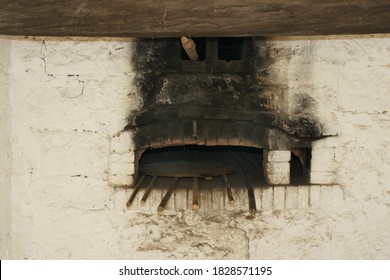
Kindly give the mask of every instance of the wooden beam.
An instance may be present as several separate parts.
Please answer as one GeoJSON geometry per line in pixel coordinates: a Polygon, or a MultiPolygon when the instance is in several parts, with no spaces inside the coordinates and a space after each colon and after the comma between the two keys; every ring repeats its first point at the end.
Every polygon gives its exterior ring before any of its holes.
{"type": "Polygon", "coordinates": [[[93,0],[0,0],[0,34],[4,35],[47,36],[91,36],[168,37],[193,36],[206,37],[235,36],[311,35],[390,33],[390,0],[272,0],[196,0],[93,0]]]}

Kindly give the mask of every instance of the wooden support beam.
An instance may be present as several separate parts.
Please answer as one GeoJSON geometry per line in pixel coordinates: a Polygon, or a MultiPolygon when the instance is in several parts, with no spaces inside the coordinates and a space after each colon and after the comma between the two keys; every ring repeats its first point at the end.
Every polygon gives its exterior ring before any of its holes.
{"type": "Polygon", "coordinates": [[[171,37],[190,36],[197,37],[250,36],[298,35],[360,34],[381,33],[390,33],[390,0],[277,0],[273,1],[265,0],[244,0],[240,1],[232,0],[200,0],[196,1],[188,0],[167,0],[163,1],[149,0],[97,0],[93,1],[83,0],[0,0],[0,34],[4,35],[57,36],[97,36],[138,37],[171,37]]]}

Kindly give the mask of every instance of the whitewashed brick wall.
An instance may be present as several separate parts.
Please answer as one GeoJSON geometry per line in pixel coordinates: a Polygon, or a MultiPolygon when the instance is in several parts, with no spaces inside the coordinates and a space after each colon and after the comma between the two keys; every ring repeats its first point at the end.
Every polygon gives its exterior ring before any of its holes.
{"type": "MultiPolygon", "coordinates": [[[[354,36],[293,38],[274,38],[267,43],[273,62],[270,69],[270,78],[274,86],[281,85],[287,97],[281,105],[293,115],[301,95],[309,96],[314,104],[315,114],[323,126],[325,133],[334,136],[316,142],[313,147],[311,186],[275,186],[256,191],[259,213],[248,219],[246,206],[236,208],[217,199],[208,199],[198,212],[189,211],[191,192],[175,193],[189,200],[171,200],[166,213],[157,215],[153,201],[161,200],[161,192],[152,192],[149,203],[126,210],[124,206],[131,191],[113,186],[130,184],[134,158],[129,133],[119,133],[127,122],[128,113],[140,106],[141,100],[136,90],[131,60],[133,44],[131,39],[55,38],[27,38],[7,37],[1,39],[0,60],[0,118],[1,193],[1,257],[20,259],[224,259],[335,259],[390,259],[390,177],[389,172],[390,144],[390,35],[354,36]],[[223,208],[232,211],[214,211],[223,208]]],[[[238,189],[236,205],[247,205],[246,189],[238,189]]],[[[216,193],[202,192],[202,199],[221,195],[219,189],[216,193]]]]}

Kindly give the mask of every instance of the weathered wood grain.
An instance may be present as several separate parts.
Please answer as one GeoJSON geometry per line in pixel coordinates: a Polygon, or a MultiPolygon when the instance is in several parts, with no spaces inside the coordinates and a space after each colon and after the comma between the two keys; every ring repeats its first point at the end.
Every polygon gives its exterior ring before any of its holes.
{"type": "Polygon", "coordinates": [[[348,34],[390,33],[390,0],[276,0],[272,1],[266,0],[200,0],[196,1],[190,0],[96,0],[92,1],[84,0],[0,0],[0,34],[4,35],[87,36],[118,36],[141,37],[217,36],[260,36],[283,35],[313,35],[348,34]]]}

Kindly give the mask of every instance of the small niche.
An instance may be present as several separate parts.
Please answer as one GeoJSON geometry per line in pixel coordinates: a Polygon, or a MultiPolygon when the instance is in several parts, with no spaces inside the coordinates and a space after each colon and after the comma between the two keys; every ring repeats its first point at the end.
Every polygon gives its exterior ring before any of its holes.
{"type": "MultiPolygon", "coordinates": [[[[195,42],[196,46],[196,50],[199,57],[199,61],[217,60],[224,61],[232,61],[243,60],[244,47],[245,43],[245,37],[232,37],[210,38],[196,38],[192,37],[191,39],[195,42]]],[[[189,58],[181,44],[180,51],[180,56],[181,60],[189,60],[189,58]]]]}
{"type": "Polygon", "coordinates": [[[231,61],[239,60],[243,60],[243,54],[244,42],[245,38],[241,37],[224,37],[218,39],[218,60],[231,61]]]}
{"type": "Polygon", "coordinates": [[[306,184],[310,184],[311,149],[309,148],[303,148],[301,149],[295,149],[291,151],[290,172],[290,176],[291,184],[294,185],[306,184]]]}

